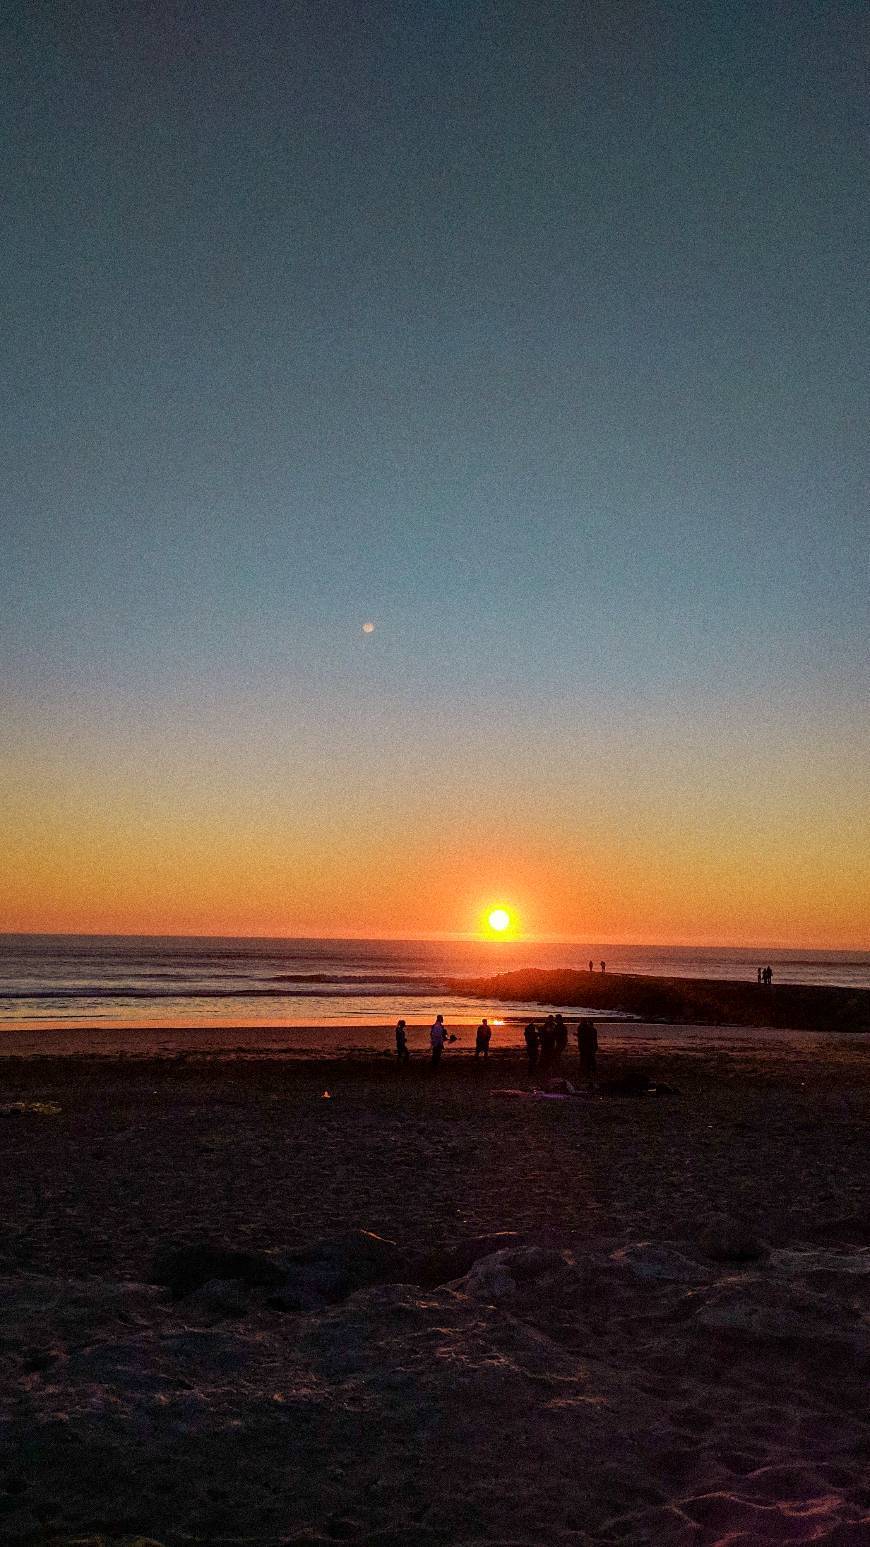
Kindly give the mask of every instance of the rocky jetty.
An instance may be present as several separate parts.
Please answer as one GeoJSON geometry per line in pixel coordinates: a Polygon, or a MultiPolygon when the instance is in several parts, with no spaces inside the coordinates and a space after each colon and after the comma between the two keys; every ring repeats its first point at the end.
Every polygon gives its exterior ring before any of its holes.
{"type": "Polygon", "coordinates": [[[619,1012],[649,1020],[663,1020],[675,1023],[734,1025],[837,1032],[870,1032],[870,990],[782,983],[768,986],[752,982],[665,977],[572,970],[525,969],[481,978],[450,979],[449,992],[503,1002],[582,1007],[619,1012]]]}

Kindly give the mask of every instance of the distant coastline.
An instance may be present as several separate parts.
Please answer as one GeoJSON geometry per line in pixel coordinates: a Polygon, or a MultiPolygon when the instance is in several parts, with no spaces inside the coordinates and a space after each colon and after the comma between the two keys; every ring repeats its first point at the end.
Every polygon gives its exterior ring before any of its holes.
{"type": "Polygon", "coordinates": [[[870,989],[784,983],[765,986],[755,982],[578,971],[571,969],[525,969],[486,977],[450,979],[448,986],[451,993],[503,1001],[585,1007],[635,1015],[646,1019],[837,1032],[870,1032],[870,989]]]}

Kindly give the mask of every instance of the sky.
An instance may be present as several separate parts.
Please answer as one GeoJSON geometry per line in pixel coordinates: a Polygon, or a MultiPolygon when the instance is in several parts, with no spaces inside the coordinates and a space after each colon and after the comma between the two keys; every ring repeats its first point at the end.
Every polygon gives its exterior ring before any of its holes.
{"type": "Polygon", "coordinates": [[[566,939],[870,948],[867,485],[868,19],[863,3],[547,0],[287,0],[13,3],[1,20],[4,355],[0,425],[0,930],[70,932],[411,936],[474,932],[482,910],[504,904],[521,933],[566,939]]]}

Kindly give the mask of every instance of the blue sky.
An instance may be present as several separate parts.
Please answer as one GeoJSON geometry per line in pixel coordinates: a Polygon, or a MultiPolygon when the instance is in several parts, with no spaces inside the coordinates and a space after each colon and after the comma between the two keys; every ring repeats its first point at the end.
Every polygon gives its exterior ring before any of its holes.
{"type": "MultiPolygon", "coordinates": [[[[615,762],[642,739],[653,767],[680,745],[702,786],[740,783],[744,753],[726,744],[722,724],[752,724],[760,785],[808,750],[837,805],[825,749],[838,744],[846,807],[857,814],[854,770],[866,749],[867,638],[866,105],[860,67],[867,17],[861,5],[472,4],[179,4],[9,8],[5,26],[6,363],[2,425],[2,643],[17,789],[28,735],[109,763],[126,740],[144,757],[174,739],[210,745],[229,825],[246,800],[239,745],[341,747],[348,726],[387,803],[408,818],[393,747],[449,752],[455,798],[473,814],[488,743],[502,800],[525,807],[538,837],[557,804],[546,763],[587,747],[615,762]]],[[[808,819],[763,789],[766,809],[785,837],[808,819]]],[[[337,776],[330,793],[335,821],[345,821],[354,791],[337,776]]],[[[323,762],[299,754],[298,785],[323,784],[323,762]]],[[[587,809],[580,773],[558,813],[587,809]]]]}

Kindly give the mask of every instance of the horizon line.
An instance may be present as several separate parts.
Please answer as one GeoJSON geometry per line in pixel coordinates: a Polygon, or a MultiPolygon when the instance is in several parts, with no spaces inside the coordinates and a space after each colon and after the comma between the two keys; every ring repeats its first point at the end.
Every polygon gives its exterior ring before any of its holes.
{"type": "Polygon", "coordinates": [[[0,930],[0,938],[148,940],[324,941],[380,944],[467,943],[492,946],[495,950],[524,945],[561,945],[591,949],[617,948],[681,950],[800,951],[844,952],[860,955],[870,954],[870,946],[789,944],[774,941],[739,943],[727,940],[694,940],[660,941],[647,939],[597,940],[580,937],[567,938],[555,935],[529,935],[507,939],[481,935],[473,931],[436,932],[413,935],[301,934],[220,934],[124,932],[60,930],[0,930]]]}

